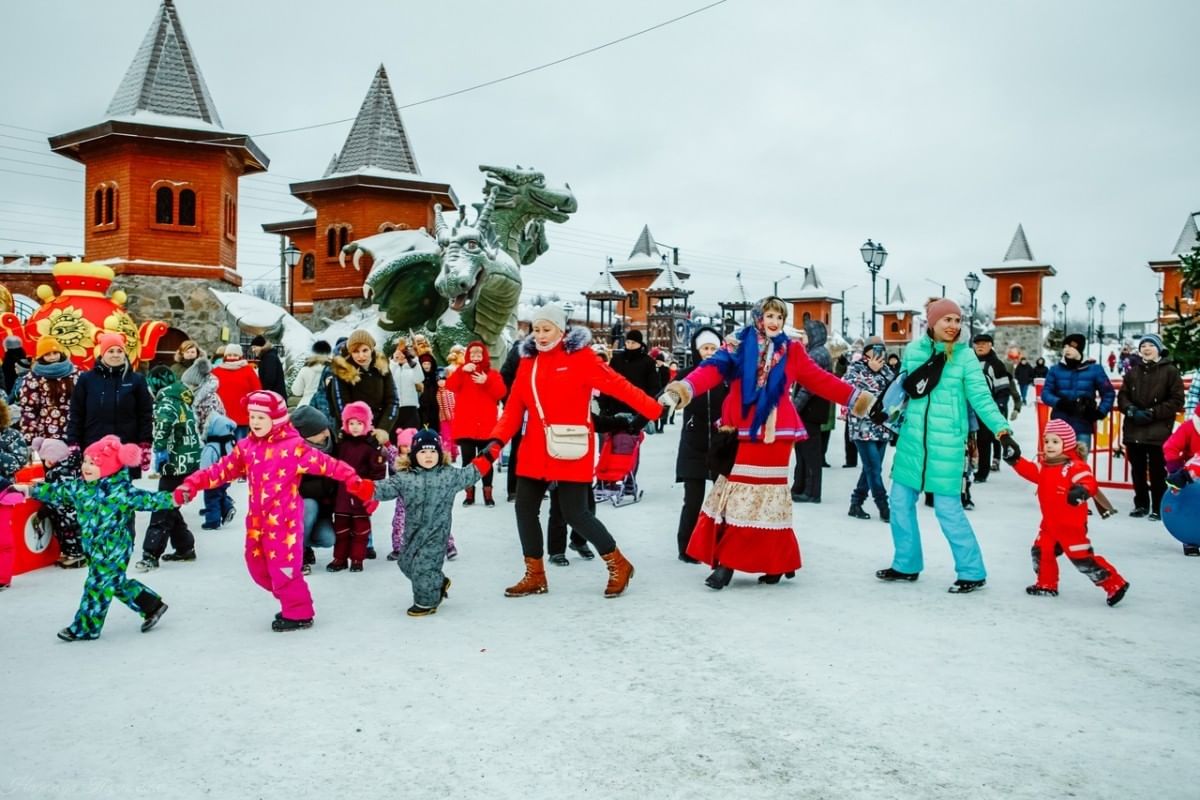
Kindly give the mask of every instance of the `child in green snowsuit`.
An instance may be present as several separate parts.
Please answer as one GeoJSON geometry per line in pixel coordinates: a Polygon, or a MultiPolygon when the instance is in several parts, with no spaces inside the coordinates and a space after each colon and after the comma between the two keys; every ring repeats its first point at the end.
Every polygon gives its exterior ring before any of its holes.
{"type": "Polygon", "coordinates": [[[445,459],[437,432],[424,428],[413,437],[411,455],[415,468],[406,464],[392,476],[375,484],[375,500],[402,499],[406,507],[405,536],[397,561],[399,567],[413,584],[414,605],[407,610],[408,616],[425,616],[435,613],[440,602],[447,597],[451,581],[442,573],[451,527],[451,517],[455,495],[479,481],[490,469],[499,452],[499,444],[489,447],[466,467],[458,468],[450,465],[445,459]]]}
{"type": "Polygon", "coordinates": [[[138,581],[127,578],[125,573],[133,548],[132,522],[135,511],[165,510],[175,508],[171,493],[142,491],[133,486],[125,467],[140,465],[142,457],[141,448],[134,444],[122,444],[116,436],[108,435],[86,448],[82,468],[83,479],[33,485],[29,492],[32,497],[44,503],[74,508],[80,525],[84,553],[88,560],[88,573],[80,606],[72,624],[57,634],[64,641],[91,640],[99,637],[113,596],[143,617],[142,632],[146,632],[155,626],[168,608],[158,595],[138,581]]]}

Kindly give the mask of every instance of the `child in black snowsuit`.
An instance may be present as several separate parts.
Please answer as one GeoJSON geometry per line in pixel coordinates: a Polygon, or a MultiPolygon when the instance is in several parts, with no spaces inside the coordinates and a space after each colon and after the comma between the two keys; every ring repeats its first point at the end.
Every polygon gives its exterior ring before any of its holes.
{"type": "Polygon", "coordinates": [[[455,495],[480,480],[501,452],[498,444],[493,444],[464,468],[450,466],[448,454],[443,454],[440,438],[435,431],[423,429],[413,437],[410,464],[401,459],[401,468],[393,475],[375,485],[375,500],[402,499],[406,506],[405,537],[397,562],[400,569],[412,582],[414,603],[407,611],[408,616],[425,616],[435,613],[440,602],[447,597],[451,582],[442,572],[451,525],[455,495]]]}

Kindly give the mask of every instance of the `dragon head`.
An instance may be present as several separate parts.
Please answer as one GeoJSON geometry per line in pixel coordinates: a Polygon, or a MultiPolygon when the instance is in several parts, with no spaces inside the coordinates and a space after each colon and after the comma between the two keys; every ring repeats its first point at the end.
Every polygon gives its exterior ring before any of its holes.
{"type": "Polygon", "coordinates": [[[460,208],[460,216],[453,228],[445,223],[440,205],[435,206],[435,237],[442,250],[442,269],[435,282],[436,291],[449,301],[449,309],[458,312],[464,311],[476,301],[488,265],[496,261],[499,250],[491,231],[490,218],[493,211],[497,192],[493,190],[473,224],[466,224],[465,208],[460,208]]]}
{"type": "Polygon", "coordinates": [[[485,175],[484,194],[489,195],[495,193],[495,206],[497,210],[512,211],[522,215],[531,215],[558,223],[565,223],[571,214],[577,212],[577,202],[568,184],[561,189],[547,187],[544,175],[533,169],[481,165],[480,169],[485,175]]]}
{"type": "Polygon", "coordinates": [[[361,270],[360,260],[364,255],[372,259],[373,265],[363,285],[364,297],[380,308],[379,326],[385,330],[401,331],[420,326],[445,311],[446,305],[432,289],[440,267],[438,246],[424,229],[387,232],[366,237],[347,244],[339,254],[339,263],[345,268],[345,258],[349,255],[356,270],[361,270]]]}

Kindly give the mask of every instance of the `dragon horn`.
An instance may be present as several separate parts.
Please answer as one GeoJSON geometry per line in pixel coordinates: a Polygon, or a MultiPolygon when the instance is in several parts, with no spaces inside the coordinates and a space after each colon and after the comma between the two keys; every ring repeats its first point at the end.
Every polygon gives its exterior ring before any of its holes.
{"type": "Polygon", "coordinates": [[[490,218],[494,210],[497,195],[499,190],[498,187],[493,187],[489,193],[486,201],[476,221],[475,227],[481,231],[490,226],[490,218]]]}
{"type": "Polygon", "coordinates": [[[440,239],[443,233],[447,231],[448,227],[445,222],[442,212],[443,208],[441,204],[434,204],[434,239],[440,239]]]}

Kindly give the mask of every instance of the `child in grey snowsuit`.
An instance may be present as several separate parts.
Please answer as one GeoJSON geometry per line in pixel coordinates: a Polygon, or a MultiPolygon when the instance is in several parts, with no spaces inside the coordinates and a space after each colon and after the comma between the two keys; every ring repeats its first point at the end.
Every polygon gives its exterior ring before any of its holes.
{"type": "MultiPolygon", "coordinates": [[[[209,414],[204,432],[204,444],[200,456],[200,469],[207,469],[232,452],[236,443],[236,426],[230,418],[218,412],[209,414]]],[[[228,483],[216,488],[203,490],[204,506],[203,510],[204,522],[201,527],[206,530],[214,530],[231,521],[235,513],[234,504],[228,496],[228,483]]]]}
{"type": "Polygon", "coordinates": [[[398,566],[413,584],[414,605],[407,610],[408,616],[425,616],[435,613],[440,602],[447,597],[451,581],[442,573],[451,527],[451,518],[455,495],[480,480],[499,454],[499,445],[493,444],[464,468],[452,467],[435,430],[423,429],[413,437],[410,462],[392,476],[376,483],[374,496],[377,501],[400,498],[406,507],[405,536],[397,560],[398,566]]]}

